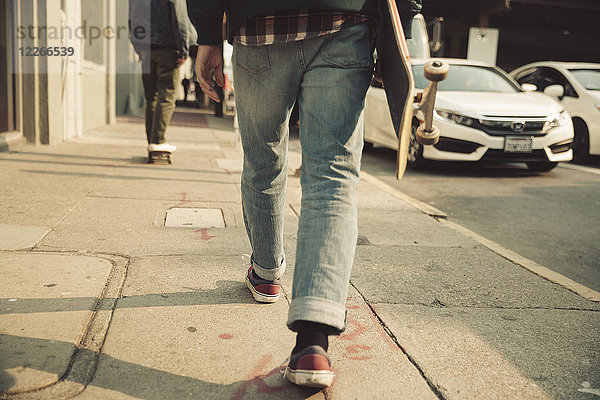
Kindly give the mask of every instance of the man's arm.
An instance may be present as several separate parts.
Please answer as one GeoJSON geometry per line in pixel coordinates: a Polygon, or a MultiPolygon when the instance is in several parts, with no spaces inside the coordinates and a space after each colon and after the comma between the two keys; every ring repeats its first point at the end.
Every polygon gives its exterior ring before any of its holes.
{"type": "Polygon", "coordinates": [[[217,93],[211,85],[211,75],[214,70],[216,84],[223,88],[224,84],[222,44],[222,29],[225,0],[188,0],[189,13],[198,33],[198,53],[196,59],[196,74],[202,91],[215,101],[220,103],[220,99],[217,93]]]}
{"type": "Polygon", "coordinates": [[[138,3],[137,5],[137,0],[130,0],[128,6],[128,24],[130,36],[130,41],[133,46],[136,53],[141,57],[141,49],[139,45],[137,40],[134,39],[135,32],[134,31],[136,27],[133,22],[135,17],[135,13],[139,10],[137,10],[138,3]]]}
{"type": "MultiPolygon", "coordinates": [[[[396,4],[398,8],[401,17],[401,21],[404,33],[406,39],[410,39],[412,35],[412,22],[416,14],[420,13],[422,6],[422,0],[396,0],[396,4]]],[[[383,80],[381,74],[381,65],[379,61],[376,61],[375,67],[373,72],[373,76],[376,81],[383,84],[383,80]]]]}
{"type": "Polygon", "coordinates": [[[222,43],[222,27],[225,4],[224,0],[188,0],[189,14],[198,34],[198,44],[203,45],[216,45],[220,46],[222,43]]]}
{"type": "Polygon", "coordinates": [[[422,0],[395,0],[400,14],[404,32],[406,39],[410,39],[412,35],[412,23],[414,16],[420,12],[422,8],[422,0]]]}
{"type": "Polygon", "coordinates": [[[197,33],[189,18],[186,0],[172,0],[173,4],[173,17],[172,26],[175,37],[178,43],[177,44],[182,59],[184,59],[188,57],[190,45],[195,44],[197,40],[197,33]]]}

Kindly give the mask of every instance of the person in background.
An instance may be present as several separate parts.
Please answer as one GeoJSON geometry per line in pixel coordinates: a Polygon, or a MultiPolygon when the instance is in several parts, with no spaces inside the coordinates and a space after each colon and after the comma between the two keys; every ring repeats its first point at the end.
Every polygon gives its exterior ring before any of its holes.
{"type": "Polygon", "coordinates": [[[184,98],[183,100],[186,105],[187,103],[187,98],[189,93],[190,87],[190,80],[186,77],[182,80],[182,84],[184,91],[184,98]]]}
{"type": "Polygon", "coordinates": [[[176,89],[179,85],[179,67],[187,60],[191,46],[197,43],[197,33],[189,18],[186,0],[130,0],[129,7],[129,19],[131,34],[131,41],[142,63],[142,77],[146,102],[146,133],[149,152],[173,152],[177,147],[167,143],[165,134],[175,109],[176,89]]]}
{"type": "MultiPolygon", "coordinates": [[[[217,91],[211,85],[210,76],[214,73],[217,86],[224,86],[221,27],[224,11],[227,15],[228,41],[234,45],[233,60],[236,106],[244,155],[241,187],[243,212],[252,252],[246,283],[256,302],[272,303],[279,299],[281,278],[287,265],[283,249],[283,218],[286,201],[287,155],[290,115],[297,99],[299,112],[302,159],[301,181],[302,201],[298,227],[293,289],[287,325],[297,336],[285,374],[288,380],[301,386],[326,387],[331,385],[334,375],[328,353],[328,336],[340,334],[346,327],[346,300],[358,233],[356,195],[363,143],[363,132],[357,124],[373,73],[373,60],[378,4],[378,0],[291,0],[287,1],[257,0],[249,2],[241,0],[190,0],[190,15],[199,32],[199,45],[196,67],[202,90],[215,101],[220,101],[217,91]]],[[[421,0],[398,0],[399,9],[407,25],[421,8],[421,0]]],[[[256,338],[256,347],[269,348],[268,338],[256,338]]],[[[405,32],[410,32],[410,26],[405,26],[405,32]]]]}

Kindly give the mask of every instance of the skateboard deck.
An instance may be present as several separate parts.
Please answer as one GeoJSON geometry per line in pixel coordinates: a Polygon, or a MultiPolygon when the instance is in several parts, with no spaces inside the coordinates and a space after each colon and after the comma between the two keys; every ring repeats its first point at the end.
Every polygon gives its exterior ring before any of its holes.
{"type": "Polygon", "coordinates": [[[159,163],[160,164],[171,164],[172,162],[171,152],[165,151],[150,151],[148,157],[148,163],[151,164],[159,163]]]}
{"type": "Polygon", "coordinates": [[[414,94],[413,96],[414,79],[409,61],[409,53],[397,6],[395,0],[384,0],[379,2],[379,24],[376,47],[381,74],[393,125],[398,141],[396,172],[397,179],[401,179],[406,169],[408,152],[412,125],[414,94]]]}

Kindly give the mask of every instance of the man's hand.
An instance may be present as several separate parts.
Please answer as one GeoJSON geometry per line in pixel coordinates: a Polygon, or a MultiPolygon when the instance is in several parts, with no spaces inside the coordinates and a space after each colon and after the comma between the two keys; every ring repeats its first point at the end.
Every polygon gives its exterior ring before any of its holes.
{"type": "Polygon", "coordinates": [[[220,103],[220,99],[217,93],[211,86],[211,72],[214,71],[215,75],[215,79],[218,86],[224,87],[223,62],[222,50],[220,46],[199,45],[196,60],[196,72],[202,91],[215,101],[220,103]]]}

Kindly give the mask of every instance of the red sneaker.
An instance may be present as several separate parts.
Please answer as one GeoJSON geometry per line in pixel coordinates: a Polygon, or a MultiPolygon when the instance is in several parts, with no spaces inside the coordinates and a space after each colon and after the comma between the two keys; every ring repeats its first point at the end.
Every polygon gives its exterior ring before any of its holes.
{"type": "Polygon", "coordinates": [[[308,347],[296,354],[292,354],[289,364],[286,368],[284,376],[291,382],[297,385],[301,386],[321,388],[329,387],[332,383],[334,377],[334,373],[331,369],[331,361],[326,352],[321,346],[316,345],[308,347]]]}
{"type": "Polygon", "coordinates": [[[246,278],[246,284],[257,302],[266,303],[273,303],[277,301],[280,293],[281,279],[279,278],[273,281],[264,280],[255,273],[252,266],[250,266],[246,278]]]}

